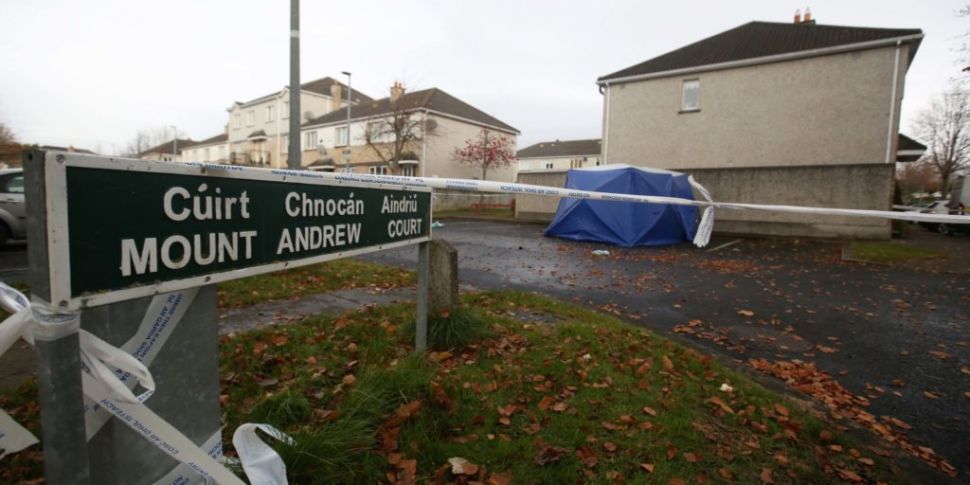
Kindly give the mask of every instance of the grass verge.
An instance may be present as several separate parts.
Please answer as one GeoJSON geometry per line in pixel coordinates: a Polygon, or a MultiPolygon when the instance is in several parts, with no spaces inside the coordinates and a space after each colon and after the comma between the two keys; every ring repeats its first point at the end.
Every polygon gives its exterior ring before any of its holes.
{"type": "Polygon", "coordinates": [[[939,258],[944,258],[946,254],[937,250],[916,245],[891,242],[853,242],[850,247],[851,254],[854,258],[865,261],[880,263],[888,263],[914,261],[939,258]]]}
{"type": "MultiPolygon", "coordinates": [[[[413,320],[413,305],[372,308],[337,318],[319,317],[285,327],[275,327],[221,339],[220,357],[226,444],[239,423],[256,421],[274,424],[294,436],[295,445],[272,444],[283,456],[291,483],[478,482],[499,483],[828,483],[842,481],[878,481],[898,472],[892,464],[804,409],[704,355],[603,314],[544,297],[516,292],[492,292],[464,296],[464,302],[484,321],[488,331],[447,350],[414,356],[409,322],[413,320]]],[[[9,411],[16,404],[15,418],[34,427],[28,403],[0,396],[0,404],[9,411]]],[[[2,468],[0,482],[31,479],[2,468]]]]}
{"type": "Polygon", "coordinates": [[[377,286],[386,288],[413,285],[416,280],[415,273],[398,268],[351,259],[342,259],[324,263],[220,283],[219,288],[219,307],[243,307],[270,300],[286,299],[321,293],[335,290],[371,286],[377,286]]]}

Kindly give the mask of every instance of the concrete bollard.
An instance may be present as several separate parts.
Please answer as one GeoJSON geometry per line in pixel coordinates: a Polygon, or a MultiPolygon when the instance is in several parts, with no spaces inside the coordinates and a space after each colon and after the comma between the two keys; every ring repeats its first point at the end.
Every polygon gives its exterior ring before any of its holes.
{"type": "Polygon", "coordinates": [[[451,313],[459,306],[457,250],[446,241],[439,239],[434,239],[429,243],[430,247],[429,262],[430,269],[429,280],[429,316],[436,317],[446,312],[451,313]]]}

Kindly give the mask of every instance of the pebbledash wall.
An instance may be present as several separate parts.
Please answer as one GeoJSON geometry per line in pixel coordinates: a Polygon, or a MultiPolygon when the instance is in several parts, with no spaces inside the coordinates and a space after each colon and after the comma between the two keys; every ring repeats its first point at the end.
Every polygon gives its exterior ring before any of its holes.
{"type": "MultiPolygon", "coordinates": [[[[899,111],[910,47],[903,45],[717,71],[609,85],[606,89],[604,149],[607,162],[671,169],[692,174],[710,190],[715,200],[742,202],[888,210],[891,204],[899,111]],[[700,110],[695,112],[680,112],[683,80],[700,80],[700,110]],[[896,98],[892,100],[896,48],[899,52],[896,98]]],[[[715,227],[717,231],[790,236],[888,238],[892,232],[889,221],[824,216],[786,215],[765,212],[719,211],[715,227]]]]}

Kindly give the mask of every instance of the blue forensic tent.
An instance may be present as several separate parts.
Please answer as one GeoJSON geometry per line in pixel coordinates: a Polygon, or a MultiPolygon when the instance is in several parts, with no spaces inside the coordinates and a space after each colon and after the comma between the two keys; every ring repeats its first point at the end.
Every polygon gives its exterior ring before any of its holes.
{"type": "MultiPolygon", "coordinates": [[[[697,207],[655,204],[564,198],[560,201],[555,217],[546,230],[545,235],[567,239],[608,243],[626,247],[668,245],[692,240],[697,232],[697,207]]],[[[611,164],[593,168],[573,169],[568,172],[565,188],[626,194],[664,196],[694,199],[691,185],[686,174],[666,170],[635,167],[623,164],[611,164]]]]}

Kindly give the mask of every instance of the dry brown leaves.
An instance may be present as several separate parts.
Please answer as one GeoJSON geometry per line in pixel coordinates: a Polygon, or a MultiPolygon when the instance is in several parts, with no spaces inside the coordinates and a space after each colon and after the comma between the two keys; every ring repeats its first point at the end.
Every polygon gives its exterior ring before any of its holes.
{"type": "MultiPolygon", "coordinates": [[[[799,360],[771,362],[761,358],[749,360],[749,364],[755,369],[781,379],[794,388],[811,396],[828,407],[832,416],[837,419],[845,418],[850,419],[868,428],[906,452],[920,459],[951,476],[955,476],[957,471],[947,460],[930,448],[913,444],[907,438],[904,431],[912,428],[903,421],[886,416],[882,418],[886,424],[878,422],[875,416],[865,410],[870,402],[864,397],[855,395],[840,384],[829,374],[820,370],[812,363],[807,363],[799,360]]],[[[847,470],[840,470],[840,474],[844,480],[852,481],[857,475],[847,470]]]]}

